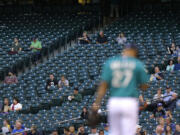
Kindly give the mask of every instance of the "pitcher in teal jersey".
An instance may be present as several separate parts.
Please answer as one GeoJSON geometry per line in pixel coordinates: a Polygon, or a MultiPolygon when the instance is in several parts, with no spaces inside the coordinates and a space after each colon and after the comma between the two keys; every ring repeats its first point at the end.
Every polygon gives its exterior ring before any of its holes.
{"type": "Polygon", "coordinates": [[[107,107],[108,109],[109,120],[110,128],[110,135],[135,135],[137,121],[138,119],[138,88],[142,88],[140,89],[144,90],[148,89],[146,84],[149,80],[149,76],[146,72],[144,65],[141,61],[136,58],[138,53],[138,51],[135,45],[126,45],[126,47],[123,51],[123,55],[121,56],[117,56],[109,59],[105,64],[103,68],[101,80],[102,80],[100,85],[98,89],[97,96],[96,100],[92,107],[92,111],[97,111],[99,108],[101,101],[105,94],[107,89],[110,89],[110,96],[107,107]]]}

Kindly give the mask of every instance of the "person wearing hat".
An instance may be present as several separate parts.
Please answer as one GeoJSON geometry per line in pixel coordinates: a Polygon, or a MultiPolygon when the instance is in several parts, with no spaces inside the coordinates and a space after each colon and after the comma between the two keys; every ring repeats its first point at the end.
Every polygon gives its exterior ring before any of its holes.
{"type": "Polygon", "coordinates": [[[106,124],[104,126],[104,135],[109,135],[109,126],[110,125],[106,124]]]}
{"type": "Polygon", "coordinates": [[[166,87],[166,92],[164,93],[164,97],[163,101],[165,102],[166,108],[172,110],[174,108],[175,108],[176,105],[177,93],[173,92],[171,87],[169,86],[166,87]]]}
{"type": "Polygon", "coordinates": [[[68,96],[68,100],[71,101],[81,102],[82,100],[82,95],[78,92],[78,88],[75,88],[74,90],[74,94],[72,96],[68,96]]]}
{"type": "Polygon", "coordinates": [[[101,82],[99,86],[96,99],[92,106],[92,112],[97,112],[100,107],[101,103],[102,100],[106,93],[107,89],[110,90],[110,96],[107,107],[108,107],[108,117],[110,126],[109,133],[113,135],[134,135],[136,131],[136,126],[138,118],[138,98],[139,94],[138,89],[139,88],[145,91],[148,87],[146,83],[149,81],[149,76],[146,71],[144,65],[141,61],[137,59],[138,54],[138,50],[136,46],[131,44],[127,45],[126,45],[124,50],[123,51],[122,56],[116,56],[111,58],[107,61],[105,63],[103,67],[101,78],[101,82]]]}
{"type": "Polygon", "coordinates": [[[142,126],[138,125],[136,125],[136,135],[141,135],[142,131],[142,126]]]}
{"type": "Polygon", "coordinates": [[[153,113],[150,117],[151,118],[157,117],[157,118],[161,117],[165,117],[166,113],[163,107],[163,104],[162,103],[158,103],[156,108],[154,108],[153,113]]]}

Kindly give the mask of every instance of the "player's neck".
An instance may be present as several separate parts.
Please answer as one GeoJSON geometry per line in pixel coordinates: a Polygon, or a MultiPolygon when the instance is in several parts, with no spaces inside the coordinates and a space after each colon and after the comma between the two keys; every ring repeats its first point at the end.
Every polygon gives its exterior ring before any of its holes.
{"type": "Polygon", "coordinates": [[[124,57],[130,57],[135,58],[137,56],[130,54],[123,54],[124,57]]]}

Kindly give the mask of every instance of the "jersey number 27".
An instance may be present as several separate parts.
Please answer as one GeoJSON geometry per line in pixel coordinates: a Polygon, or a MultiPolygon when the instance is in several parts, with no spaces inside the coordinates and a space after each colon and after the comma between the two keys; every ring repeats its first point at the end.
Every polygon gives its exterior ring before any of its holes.
{"type": "Polygon", "coordinates": [[[125,87],[127,87],[132,78],[132,70],[128,69],[125,69],[124,71],[117,70],[113,71],[112,82],[112,86],[116,88],[125,87]]]}

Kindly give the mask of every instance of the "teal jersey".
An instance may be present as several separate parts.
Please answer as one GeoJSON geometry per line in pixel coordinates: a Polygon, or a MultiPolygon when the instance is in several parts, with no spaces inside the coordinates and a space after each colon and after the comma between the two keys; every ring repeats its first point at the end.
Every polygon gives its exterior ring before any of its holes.
{"type": "Polygon", "coordinates": [[[110,90],[110,96],[113,97],[138,97],[139,93],[138,91],[138,87],[142,84],[143,84],[147,83],[149,79],[149,75],[146,72],[144,64],[139,60],[135,58],[131,57],[127,57],[123,56],[124,57],[119,56],[115,56],[117,57],[110,58],[105,64],[103,68],[101,79],[106,82],[107,82],[110,90]]]}

